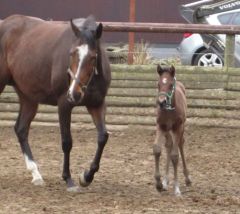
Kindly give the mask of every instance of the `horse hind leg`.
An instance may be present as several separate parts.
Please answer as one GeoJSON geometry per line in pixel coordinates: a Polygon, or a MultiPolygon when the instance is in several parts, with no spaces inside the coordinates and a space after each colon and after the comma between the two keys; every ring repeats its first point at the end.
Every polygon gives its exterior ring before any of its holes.
{"type": "Polygon", "coordinates": [[[184,142],[185,140],[183,135],[180,143],[179,146],[179,148],[181,157],[183,165],[183,173],[185,177],[185,182],[187,186],[191,186],[192,183],[189,175],[189,171],[188,171],[185,159],[184,150],[184,142]]]}
{"type": "Polygon", "coordinates": [[[32,153],[30,147],[28,143],[28,137],[30,125],[36,113],[38,105],[27,101],[20,98],[20,110],[19,115],[17,121],[15,125],[15,131],[19,141],[24,157],[27,169],[31,171],[33,179],[32,178],[32,183],[35,185],[43,185],[44,183],[41,175],[38,170],[38,167],[35,161],[34,161],[32,153]]]}
{"type": "Polygon", "coordinates": [[[9,78],[5,75],[1,74],[1,69],[0,72],[0,95],[2,93],[4,89],[8,82],[9,78]]]}

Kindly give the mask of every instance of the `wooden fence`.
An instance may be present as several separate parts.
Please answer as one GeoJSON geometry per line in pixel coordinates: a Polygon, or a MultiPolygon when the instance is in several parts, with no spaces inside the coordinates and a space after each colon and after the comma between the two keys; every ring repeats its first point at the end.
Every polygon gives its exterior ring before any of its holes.
{"type": "MultiPolygon", "coordinates": [[[[104,23],[104,31],[143,32],[150,32],[157,33],[161,32],[176,33],[182,32],[203,33],[223,33],[227,34],[225,54],[225,65],[224,69],[195,67],[177,67],[177,79],[183,82],[187,89],[188,111],[188,119],[187,124],[194,124],[206,126],[240,127],[240,97],[239,93],[240,89],[240,76],[239,69],[231,68],[234,63],[233,58],[235,39],[235,34],[240,34],[240,26],[211,26],[211,28],[207,25],[172,24],[150,23],[104,23]]],[[[155,113],[157,87],[156,83],[157,79],[156,66],[142,66],[112,65],[112,83],[107,98],[107,103],[108,107],[106,120],[108,125],[123,126],[135,125],[154,126],[156,118],[155,113]]],[[[0,97],[0,125],[12,124],[16,119],[19,107],[17,97],[12,88],[7,87],[0,97]]],[[[56,107],[40,105],[39,112],[35,118],[34,123],[50,125],[56,125],[58,120],[57,111],[56,107]]],[[[76,107],[73,112],[72,119],[72,125],[75,126],[92,124],[92,120],[83,107],[76,107]]]]}
{"type": "MultiPolygon", "coordinates": [[[[240,127],[240,74],[238,69],[228,69],[228,70],[212,68],[204,69],[201,67],[186,67],[181,66],[176,67],[177,75],[177,79],[183,82],[187,89],[188,113],[188,118],[187,125],[195,124],[205,126],[240,127]]],[[[107,98],[107,124],[112,125],[125,127],[130,125],[155,126],[157,84],[156,65],[147,66],[123,65],[112,65],[112,83],[107,98]]],[[[15,120],[17,116],[19,106],[17,96],[11,87],[7,87],[0,97],[0,118],[1,124],[12,124],[15,120]]],[[[40,105],[39,110],[34,122],[39,124],[56,125],[58,120],[57,111],[56,107],[40,105]]],[[[84,107],[76,107],[73,112],[72,119],[73,126],[92,125],[92,121],[84,107]]]]}

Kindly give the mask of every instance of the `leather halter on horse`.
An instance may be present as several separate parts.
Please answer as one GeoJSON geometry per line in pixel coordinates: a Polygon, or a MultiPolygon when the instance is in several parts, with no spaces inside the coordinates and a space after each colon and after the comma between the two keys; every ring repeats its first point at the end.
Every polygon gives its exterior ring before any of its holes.
{"type": "Polygon", "coordinates": [[[172,106],[172,99],[175,92],[176,86],[176,77],[174,77],[173,85],[171,90],[168,92],[161,92],[161,90],[158,94],[158,96],[161,96],[162,95],[166,97],[166,104],[164,108],[163,109],[171,111],[175,109],[176,108],[172,106]]]}
{"type": "MultiPolygon", "coordinates": [[[[74,75],[74,74],[70,67],[67,70],[68,74],[70,75],[71,79],[76,81],[76,82],[81,88],[83,92],[84,90],[84,93],[87,89],[87,88],[91,81],[95,73],[95,75],[98,75],[98,72],[96,66],[94,66],[93,70],[89,79],[87,83],[86,84],[82,84],[80,81],[79,77],[74,75]]],[[[96,62],[98,58],[97,55],[96,53],[96,55],[96,62]]]]}

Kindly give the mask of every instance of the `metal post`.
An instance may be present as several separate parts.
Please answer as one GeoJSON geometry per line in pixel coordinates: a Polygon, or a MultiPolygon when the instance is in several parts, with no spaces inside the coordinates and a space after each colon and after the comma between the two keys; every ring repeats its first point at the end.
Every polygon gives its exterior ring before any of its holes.
{"type": "MultiPolygon", "coordinates": [[[[134,48],[135,38],[135,34],[132,32],[130,32],[129,35],[129,47],[128,60],[128,64],[133,64],[133,56],[134,48]]],[[[128,0],[130,1],[129,14],[129,22],[135,22],[135,0],[128,0]]]]}

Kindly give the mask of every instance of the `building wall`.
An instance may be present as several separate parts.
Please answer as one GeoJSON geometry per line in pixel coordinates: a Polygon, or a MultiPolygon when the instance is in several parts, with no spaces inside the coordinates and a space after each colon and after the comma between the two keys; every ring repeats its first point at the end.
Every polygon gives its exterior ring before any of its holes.
{"type": "MultiPolygon", "coordinates": [[[[128,21],[129,13],[129,0],[56,0],[0,0],[0,18],[3,19],[8,16],[14,14],[21,14],[39,17],[44,19],[63,20],[69,20],[75,17],[85,17],[92,13],[98,21],[121,21],[123,22],[128,21]]],[[[169,23],[178,22],[185,22],[180,16],[178,10],[178,6],[181,4],[191,2],[190,0],[178,0],[177,2],[172,0],[136,0],[136,21],[141,22],[165,22],[169,23]]],[[[136,36],[137,40],[143,39],[152,43],[178,43],[181,39],[181,35],[173,34],[170,35],[166,34],[159,34],[137,33],[136,36]]],[[[104,33],[104,40],[107,42],[127,42],[128,33],[104,33]]]]}

